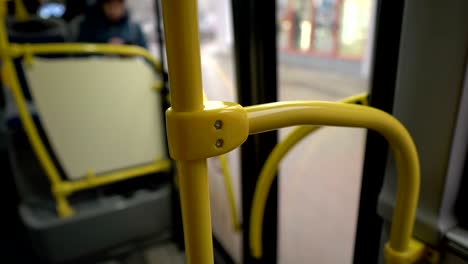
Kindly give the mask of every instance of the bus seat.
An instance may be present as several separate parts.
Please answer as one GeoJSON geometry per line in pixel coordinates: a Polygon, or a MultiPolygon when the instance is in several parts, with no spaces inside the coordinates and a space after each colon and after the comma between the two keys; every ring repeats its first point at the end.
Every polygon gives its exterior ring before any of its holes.
{"type": "MultiPolygon", "coordinates": [[[[4,124],[7,129],[6,134],[10,159],[14,171],[17,188],[24,202],[32,204],[43,204],[47,201],[53,206],[50,193],[50,186],[48,180],[44,178],[40,167],[33,153],[26,136],[22,130],[22,126],[13,96],[9,88],[5,87],[3,91],[5,102],[4,114],[2,118],[4,124]]],[[[44,19],[32,16],[27,21],[19,21],[14,17],[6,17],[5,22],[9,41],[15,43],[57,43],[65,42],[68,37],[67,29],[65,23],[60,19],[44,19]]],[[[16,58],[14,62],[19,82],[24,95],[26,99],[27,106],[39,131],[42,133],[42,129],[37,115],[35,106],[31,101],[31,97],[21,62],[24,58],[16,58]]]]}
{"type": "MultiPolygon", "coordinates": [[[[31,64],[21,64],[40,122],[36,124],[40,135],[63,177],[70,181],[83,179],[89,171],[96,175],[153,162],[157,159],[167,159],[163,116],[160,93],[153,88],[158,78],[146,60],[132,57],[86,56],[53,58],[35,57],[31,64]]],[[[53,198],[31,196],[25,200],[24,192],[20,192],[22,202],[19,208],[19,212],[35,250],[45,263],[59,263],[95,259],[121,248],[131,249],[134,242],[150,239],[168,239],[171,228],[171,187],[166,177],[155,186],[151,186],[161,175],[118,182],[133,190],[130,194],[114,190],[110,192],[105,188],[112,188],[115,184],[73,194],[68,198],[76,214],[63,219],[57,216],[53,198]],[[131,184],[138,180],[144,180],[144,186],[131,184]]],[[[27,186],[26,192],[37,191],[51,193],[46,177],[30,147],[22,149],[10,158],[17,163],[14,175],[16,184],[27,186]],[[47,186],[36,184],[36,180],[45,180],[47,186]],[[18,169],[24,173],[18,174],[18,169]]],[[[20,146],[11,141],[13,151],[20,146]]]]}
{"type": "Polygon", "coordinates": [[[20,215],[28,231],[30,239],[35,250],[44,263],[102,263],[96,260],[105,259],[115,251],[124,252],[135,248],[133,242],[137,245],[144,244],[145,240],[163,240],[169,238],[171,227],[171,188],[169,184],[164,184],[156,191],[141,190],[137,192],[130,198],[119,196],[101,197],[98,202],[91,200],[80,203],[79,207],[75,207],[77,214],[72,217],[63,219],[57,218],[53,211],[21,204],[19,210],[20,215]]]}
{"type": "Polygon", "coordinates": [[[163,116],[160,95],[152,88],[156,81],[154,72],[145,61],[137,58],[97,57],[54,59],[36,58],[31,66],[24,65],[25,74],[43,127],[53,150],[64,170],[67,178],[74,180],[86,177],[87,171],[97,175],[115,170],[153,162],[157,159],[167,159],[164,138],[163,116]]]}

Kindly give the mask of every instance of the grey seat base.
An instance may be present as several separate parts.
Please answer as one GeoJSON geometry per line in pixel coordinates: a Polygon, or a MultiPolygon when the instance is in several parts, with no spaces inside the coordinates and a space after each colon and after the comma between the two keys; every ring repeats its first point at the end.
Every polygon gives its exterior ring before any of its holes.
{"type": "Polygon", "coordinates": [[[74,205],[75,215],[69,218],[58,218],[54,212],[22,204],[19,209],[21,217],[24,223],[38,255],[47,263],[63,263],[93,255],[122,245],[126,242],[151,238],[160,234],[165,234],[171,227],[171,191],[169,185],[165,185],[154,191],[137,191],[130,199],[119,196],[108,197],[79,205],[74,205]]]}

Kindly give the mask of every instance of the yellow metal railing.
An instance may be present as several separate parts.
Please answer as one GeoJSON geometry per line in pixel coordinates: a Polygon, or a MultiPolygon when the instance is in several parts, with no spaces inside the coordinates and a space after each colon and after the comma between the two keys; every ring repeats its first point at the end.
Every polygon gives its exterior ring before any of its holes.
{"type": "MultiPolygon", "coordinates": [[[[287,135],[280,143],[278,143],[270,154],[263,167],[258,180],[253,200],[251,211],[250,230],[250,237],[249,237],[252,253],[256,257],[262,256],[262,247],[261,243],[263,215],[267,197],[271,184],[274,179],[276,170],[281,160],[292,147],[305,137],[321,128],[318,126],[300,126],[287,135]]],[[[414,262],[422,257],[424,252],[424,246],[416,240],[410,239],[408,245],[403,247],[408,249],[406,256],[399,254],[392,248],[390,243],[386,245],[386,255],[390,263],[401,263],[401,258],[408,259],[414,262]]],[[[367,96],[365,93],[347,98],[339,102],[346,103],[351,103],[355,104],[368,105],[367,96]]],[[[402,214],[395,216],[400,218],[405,216],[409,217],[400,221],[410,224],[412,221],[409,214],[402,214]]],[[[398,245],[399,241],[407,240],[400,238],[395,240],[394,245],[398,245]]],[[[395,232],[398,234],[405,234],[397,227],[395,232]]],[[[416,185],[412,192],[417,193],[416,185]]],[[[406,232],[410,235],[412,232],[406,232]]]]}
{"type": "MultiPolygon", "coordinates": [[[[213,263],[213,256],[211,236],[210,206],[206,166],[206,158],[226,153],[242,143],[249,133],[253,134],[293,125],[319,125],[361,127],[372,129],[382,134],[389,142],[396,158],[399,173],[397,198],[392,225],[390,240],[386,245],[385,252],[387,263],[412,263],[421,257],[425,245],[411,238],[412,234],[419,191],[419,161],[415,146],[407,130],[391,115],[370,107],[327,102],[310,102],[306,101],[274,103],[243,108],[234,104],[218,102],[203,102],[197,23],[197,6],[195,0],[163,0],[163,13],[167,46],[172,108],[167,111],[167,131],[171,156],[177,160],[180,178],[183,218],[188,263],[213,263]],[[226,128],[214,130],[213,123],[222,122],[226,128]]],[[[252,246],[254,255],[259,256],[261,252],[261,245],[258,239],[252,246]]]]}
{"type": "MultiPolygon", "coordinates": [[[[62,179],[46,148],[38,133],[37,128],[26,105],[26,103],[13,62],[13,58],[23,56],[26,61],[31,59],[34,55],[47,54],[109,54],[127,56],[139,56],[144,58],[153,66],[156,71],[160,71],[161,67],[158,61],[145,50],[139,47],[131,46],[119,46],[104,44],[89,44],[67,43],[41,44],[10,44],[8,40],[4,20],[6,13],[6,5],[5,0],[0,0],[0,19],[2,20],[0,24],[0,56],[2,63],[2,79],[11,90],[18,109],[20,119],[34,152],[46,174],[51,184],[52,192],[57,204],[57,211],[60,217],[64,217],[73,215],[73,210],[67,200],[68,196],[75,192],[121,181],[147,174],[157,172],[169,171],[171,167],[171,160],[157,160],[153,163],[126,169],[119,170],[109,173],[101,175],[95,175],[89,172],[87,173],[87,177],[83,179],[72,181],[62,179]]],[[[160,87],[160,85],[155,84],[155,87],[160,87]]]]}
{"type": "MultiPolygon", "coordinates": [[[[250,132],[252,134],[288,126],[310,124],[334,126],[361,127],[372,129],[382,134],[389,142],[397,161],[398,175],[398,185],[397,200],[392,223],[390,241],[386,246],[386,255],[388,263],[406,263],[409,257],[421,256],[423,247],[410,247],[410,245],[421,245],[420,243],[412,239],[412,235],[419,190],[420,177],[419,172],[419,161],[415,146],[407,130],[392,116],[382,111],[370,107],[353,105],[340,103],[303,101],[295,102],[282,102],[249,107],[245,108],[249,116],[250,132]]],[[[254,238],[252,246],[253,253],[256,257],[261,255],[261,245],[257,234],[254,238]]]]}
{"type": "MultiPolygon", "coordinates": [[[[251,213],[249,242],[254,256],[259,258],[262,254],[262,247],[261,240],[263,227],[262,223],[263,223],[264,212],[268,196],[272,183],[275,178],[279,164],[285,155],[300,141],[308,135],[316,131],[321,127],[318,126],[300,126],[291,132],[282,140],[276,145],[268,157],[263,166],[259,176],[253,198],[251,213]]],[[[368,95],[366,94],[362,94],[344,99],[340,102],[346,103],[368,105],[367,99],[368,95]]]]}
{"type": "Polygon", "coordinates": [[[23,56],[27,58],[35,55],[54,54],[98,54],[128,56],[137,56],[146,59],[154,68],[157,72],[161,72],[161,64],[145,49],[138,46],[124,45],[101,44],[89,43],[57,43],[35,44],[22,44],[8,43],[6,50],[2,53],[7,53],[12,58],[23,56]]]}

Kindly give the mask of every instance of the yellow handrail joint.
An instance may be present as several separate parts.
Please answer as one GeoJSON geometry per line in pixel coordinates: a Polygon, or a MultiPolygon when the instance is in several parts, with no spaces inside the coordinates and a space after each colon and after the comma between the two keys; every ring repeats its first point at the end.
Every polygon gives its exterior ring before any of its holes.
{"type": "Polygon", "coordinates": [[[65,181],[60,180],[60,181],[52,186],[52,193],[57,197],[61,196],[65,197],[72,194],[74,192],[71,182],[65,181]]]}
{"type": "Polygon", "coordinates": [[[32,65],[34,61],[34,53],[31,51],[30,44],[24,44],[24,61],[27,67],[32,66],[32,65]]]}
{"type": "Polygon", "coordinates": [[[196,160],[216,156],[227,153],[241,145],[247,138],[249,132],[247,114],[239,104],[217,101],[204,101],[205,106],[203,111],[187,112],[177,112],[169,108],[166,113],[166,121],[168,141],[171,157],[176,160],[196,160]]]}
{"type": "Polygon", "coordinates": [[[75,212],[74,211],[71,207],[67,200],[63,197],[59,198],[61,199],[56,199],[56,209],[58,214],[60,218],[64,218],[73,216],[75,212]]]}

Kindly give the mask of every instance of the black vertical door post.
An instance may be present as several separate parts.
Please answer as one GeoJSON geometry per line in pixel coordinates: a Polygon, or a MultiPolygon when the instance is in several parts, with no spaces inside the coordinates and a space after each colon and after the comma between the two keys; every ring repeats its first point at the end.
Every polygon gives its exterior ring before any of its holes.
{"type": "MultiPolygon", "coordinates": [[[[235,55],[236,81],[239,103],[244,106],[277,101],[277,76],[276,21],[276,1],[232,0],[233,22],[234,27],[235,55]]],[[[260,171],[267,157],[277,142],[277,131],[251,136],[241,147],[242,198],[243,248],[243,263],[265,263],[274,264],[277,260],[278,196],[278,181],[274,181],[271,188],[265,211],[265,219],[263,231],[263,257],[259,262],[251,257],[248,243],[250,214],[254,191],[260,171]]]]}
{"type": "MultiPolygon", "coordinates": [[[[378,263],[378,258],[380,247],[380,238],[382,230],[382,219],[377,213],[378,198],[382,187],[388,152],[388,145],[384,138],[375,132],[369,131],[367,135],[365,153],[365,158],[361,183],[361,190],[356,235],[355,239],[354,256],[353,263],[357,264],[364,263],[378,263]]],[[[378,0],[377,5],[375,41],[373,53],[373,66],[370,84],[370,105],[390,113],[392,112],[397,75],[398,62],[403,11],[404,7],[404,0],[398,0],[390,1],[378,0]]]]}

